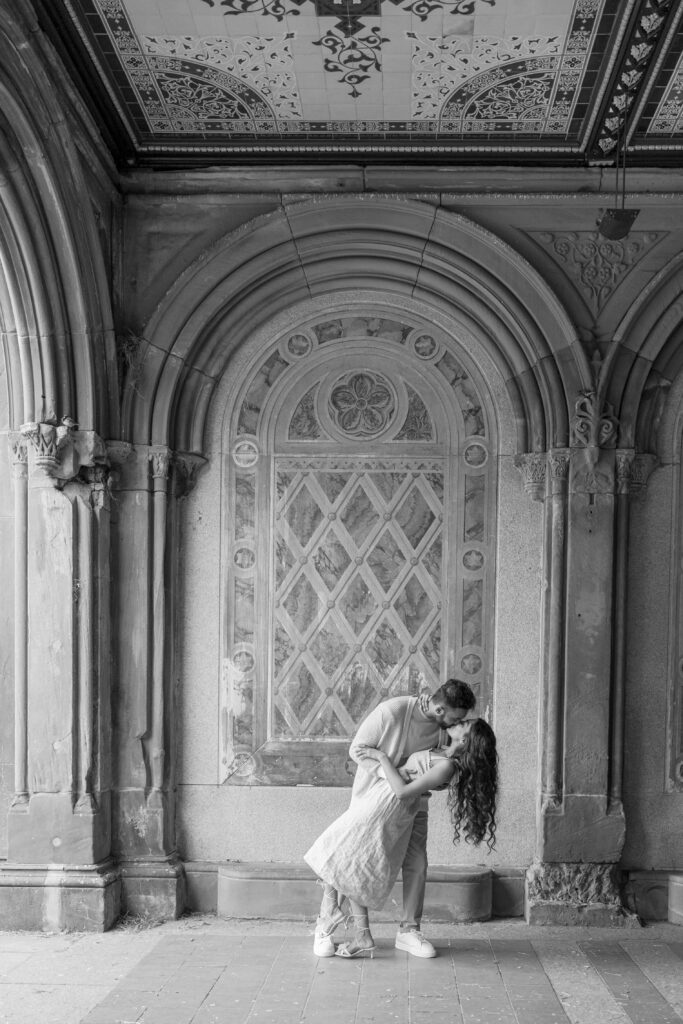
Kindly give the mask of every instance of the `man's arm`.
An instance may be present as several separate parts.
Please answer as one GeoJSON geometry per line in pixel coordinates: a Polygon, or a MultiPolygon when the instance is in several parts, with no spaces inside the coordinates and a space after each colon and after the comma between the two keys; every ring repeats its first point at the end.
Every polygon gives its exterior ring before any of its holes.
{"type": "Polygon", "coordinates": [[[361,724],[351,742],[349,755],[356,764],[371,775],[377,776],[380,768],[379,762],[374,755],[364,752],[370,749],[374,751],[379,747],[384,731],[385,724],[382,706],[378,705],[361,724]]]}

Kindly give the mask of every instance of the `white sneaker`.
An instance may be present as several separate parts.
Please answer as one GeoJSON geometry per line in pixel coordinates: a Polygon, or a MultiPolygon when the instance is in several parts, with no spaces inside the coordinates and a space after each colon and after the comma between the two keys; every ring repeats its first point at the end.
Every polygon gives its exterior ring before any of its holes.
{"type": "Polygon", "coordinates": [[[314,935],[313,952],[316,957],[321,958],[331,957],[335,955],[335,946],[331,936],[322,932],[316,931],[314,935]]]}
{"type": "Polygon", "coordinates": [[[422,934],[418,929],[411,929],[407,931],[401,931],[396,935],[395,948],[405,951],[415,956],[423,958],[432,958],[437,955],[434,947],[422,934]]]}

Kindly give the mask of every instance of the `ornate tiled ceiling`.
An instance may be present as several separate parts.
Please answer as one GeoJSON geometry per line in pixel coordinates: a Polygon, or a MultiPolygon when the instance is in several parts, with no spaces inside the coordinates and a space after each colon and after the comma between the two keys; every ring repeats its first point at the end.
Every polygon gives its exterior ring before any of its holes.
{"type": "Polygon", "coordinates": [[[683,4],[674,0],[36,0],[42,23],[68,60],[80,87],[108,124],[120,154],[128,163],[215,162],[306,157],[387,159],[412,157],[462,162],[609,163],[615,159],[619,135],[626,133],[630,161],[643,164],[677,162],[683,149],[683,4]]]}

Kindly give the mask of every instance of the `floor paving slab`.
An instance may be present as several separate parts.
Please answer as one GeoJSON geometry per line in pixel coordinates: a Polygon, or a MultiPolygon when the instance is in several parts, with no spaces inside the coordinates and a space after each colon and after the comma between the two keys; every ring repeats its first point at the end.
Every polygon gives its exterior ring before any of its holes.
{"type": "Polygon", "coordinates": [[[433,960],[421,960],[394,949],[395,927],[381,923],[373,929],[377,943],[376,957],[347,961],[337,958],[316,959],[312,953],[312,923],[220,920],[199,914],[149,929],[128,921],[107,934],[60,934],[0,933],[0,1024],[683,1024],[683,929],[664,923],[627,933],[612,929],[530,927],[518,919],[467,925],[440,925],[424,929],[440,954],[433,960]]]}

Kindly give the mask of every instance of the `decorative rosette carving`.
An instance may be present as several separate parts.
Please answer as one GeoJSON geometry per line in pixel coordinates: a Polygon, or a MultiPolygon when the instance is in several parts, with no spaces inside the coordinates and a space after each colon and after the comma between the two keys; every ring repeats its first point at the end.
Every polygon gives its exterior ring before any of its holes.
{"type": "Polygon", "coordinates": [[[329,399],[330,413],[337,426],[343,433],[353,437],[374,437],[386,430],[393,418],[396,408],[396,401],[392,387],[386,379],[379,374],[363,371],[352,374],[334,386],[329,399]]]}

